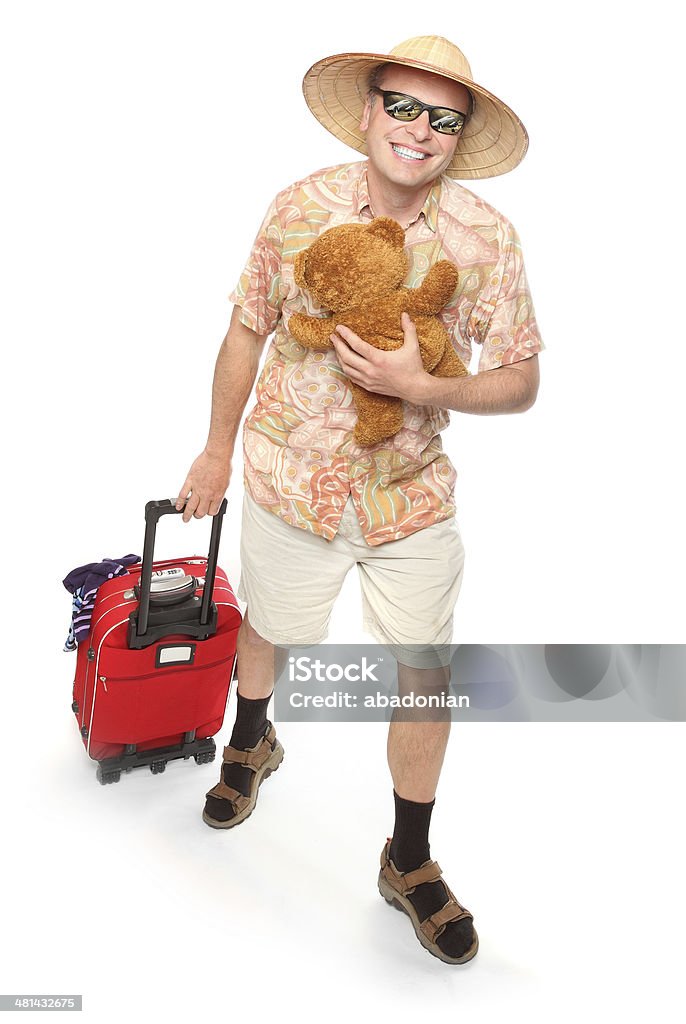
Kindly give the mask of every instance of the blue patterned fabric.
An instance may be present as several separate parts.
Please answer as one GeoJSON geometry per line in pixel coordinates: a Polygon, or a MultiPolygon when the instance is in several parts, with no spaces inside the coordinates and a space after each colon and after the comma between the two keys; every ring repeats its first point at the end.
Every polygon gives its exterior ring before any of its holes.
{"type": "Polygon", "coordinates": [[[97,563],[89,563],[74,569],[63,579],[63,585],[73,595],[72,606],[72,618],[67,639],[63,651],[72,651],[88,637],[92,613],[98,589],[106,580],[127,574],[127,567],[140,561],[140,555],[130,554],[118,559],[105,559],[97,563]]]}

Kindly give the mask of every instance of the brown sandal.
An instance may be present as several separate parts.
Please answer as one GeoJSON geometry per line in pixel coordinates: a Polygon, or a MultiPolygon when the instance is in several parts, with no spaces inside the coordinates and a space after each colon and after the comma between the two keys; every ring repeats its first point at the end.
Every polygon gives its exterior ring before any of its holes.
{"type": "Polygon", "coordinates": [[[391,839],[389,837],[381,855],[381,868],[378,881],[379,891],[386,901],[406,913],[410,918],[419,941],[430,953],[447,963],[456,964],[466,963],[474,957],[478,949],[478,936],[474,930],[474,941],[468,950],[458,958],[450,957],[440,949],[436,941],[449,922],[467,919],[473,920],[472,914],[459,903],[443,879],[441,869],[435,861],[426,861],[419,868],[405,873],[399,872],[390,858],[391,839]],[[416,911],[407,895],[413,893],[417,885],[438,880],[442,880],[448,895],[448,900],[444,906],[425,920],[420,922],[416,911]]]}
{"type": "Polygon", "coordinates": [[[251,814],[257,801],[258,791],[261,784],[272,772],[276,771],[284,757],[284,749],[276,737],[275,729],[272,723],[268,722],[268,731],[254,747],[242,750],[228,746],[224,748],[222,769],[220,775],[220,782],[205,795],[230,801],[234,810],[234,816],[225,821],[214,819],[204,811],[202,817],[207,824],[215,828],[230,828],[242,822],[251,814]],[[235,763],[243,765],[253,771],[249,795],[246,796],[224,782],[223,771],[223,763],[235,763]]]}

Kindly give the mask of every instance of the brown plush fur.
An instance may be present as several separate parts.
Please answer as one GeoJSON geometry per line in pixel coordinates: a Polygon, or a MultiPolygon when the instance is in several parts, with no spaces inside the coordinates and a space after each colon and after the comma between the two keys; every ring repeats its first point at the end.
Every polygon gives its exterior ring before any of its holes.
{"type": "MultiPolygon", "coordinates": [[[[335,315],[319,318],[297,313],[290,317],[288,328],[294,338],[310,350],[332,349],[330,336],[337,324],[345,325],[369,344],[386,352],[403,346],[401,312],[408,312],[415,325],[424,368],[436,376],[446,377],[467,375],[466,368],[454,351],[445,327],[435,315],[452,296],[458,281],[457,269],[445,259],[432,266],[418,289],[409,289],[401,286],[408,269],[403,227],[389,217],[377,217],[369,225],[347,224],[329,229],[295,259],[295,282],[335,315]]],[[[358,415],[354,436],[359,445],[370,446],[395,434],[403,425],[402,401],[398,398],[371,393],[350,382],[358,415]]]]}

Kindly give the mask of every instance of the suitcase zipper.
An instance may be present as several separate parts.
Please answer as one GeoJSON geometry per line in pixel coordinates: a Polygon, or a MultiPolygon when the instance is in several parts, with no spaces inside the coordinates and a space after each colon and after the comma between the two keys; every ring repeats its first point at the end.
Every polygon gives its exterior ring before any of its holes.
{"type": "MultiPolygon", "coordinates": [[[[103,677],[98,681],[104,682],[105,678],[114,686],[120,682],[131,680],[144,680],[154,678],[160,678],[162,674],[160,670],[155,670],[157,671],[140,674],[126,676],[116,675],[118,676],[103,677]]],[[[228,658],[219,658],[216,661],[200,666],[201,670],[209,670],[224,662],[228,662],[228,658]]],[[[177,668],[177,670],[184,668],[182,664],[181,666],[169,666],[177,668]]],[[[187,666],[189,669],[195,666],[187,666]]]]}
{"type": "Polygon", "coordinates": [[[90,750],[92,734],[93,719],[97,693],[98,672],[100,652],[105,639],[114,629],[128,621],[128,617],[116,623],[107,630],[103,635],[98,646],[97,656],[95,660],[95,667],[94,686],[93,699],[91,709],[91,714],[88,729],[88,741],[87,752],[90,757],[90,750]]]}
{"type": "MultiPolygon", "coordinates": [[[[120,607],[124,607],[133,602],[122,602],[103,612],[92,626],[90,633],[90,638],[94,637],[97,627],[104,617],[120,607]]],[[[81,727],[84,727],[85,715],[85,707],[87,700],[88,670],[89,672],[90,662],[86,665],[86,677],[84,687],[84,705],[81,723],[81,727]]],[[[94,684],[97,677],[97,668],[94,680],[94,684]]],[[[121,621],[125,622],[128,621],[128,615],[126,619],[121,621]]],[[[95,698],[95,684],[94,690],[93,701],[95,698]]],[[[108,633],[104,633],[106,637],[111,630],[108,630],[108,633]]],[[[121,622],[116,624],[121,626],[121,622]]],[[[97,661],[92,663],[97,665],[97,661]]],[[[100,644],[103,644],[101,639],[100,644]]],[[[120,594],[116,596],[122,596],[120,594]]],[[[117,628],[115,626],[111,628],[117,628]]]]}

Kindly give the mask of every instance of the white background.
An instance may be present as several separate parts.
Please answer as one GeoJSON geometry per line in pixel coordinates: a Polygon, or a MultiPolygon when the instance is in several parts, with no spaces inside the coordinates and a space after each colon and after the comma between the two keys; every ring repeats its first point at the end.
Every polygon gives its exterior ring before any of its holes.
{"type": "MultiPolygon", "coordinates": [[[[60,581],[74,565],[141,549],[143,504],[150,498],[174,497],[206,437],[214,360],[231,315],[228,300],[272,194],[312,170],[357,157],[316,124],[301,98],[301,76],[318,58],[345,50],[383,52],[411,34],[444,33],[466,50],[476,79],[510,104],[530,130],[531,148],[520,168],[502,178],[465,184],[508,215],[519,231],[543,340],[541,397],[525,417],[454,417],[444,442],[458,470],[458,519],[468,553],[454,641],[494,643],[682,642],[683,631],[682,328],[678,303],[683,231],[679,150],[684,99],[671,6],[584,2],[565,8],[535,3],[436,4],[422,16],[416,3],[291,4],[139,3],[5,3],[0,22],[2,182],[4,624],[2,992],[84,992],[85,1015],[95,1021],[286,1014],[343,1020],[365,1009],[401,1020],[464,1010],[475,1023],[523,1015],[536,1022],[604,1018],[682,1020],[683,845],[676,818],[683,786],[682,725],[497,725],[454,728],[434,814],[431,847],[453,889],[475,914],[482,949],[468,968],[445,966],[420,949],[407,921],[387,908],[376,892],[377,857],[393,822],[383,726],[282,726],[285,765],[263,789],[255,815],[240,829],[212,833],[198,817],[217,767],[175,763],[161,778],[134,772],[116,786],[98,787],[69,712],[74,656],[61,653],[71,606],[60,581]]],[[[164,519],[158,556],[203,552],[207,523],[184,524],[164,519]]],[[[241,464],[237,457],[220,561],[237,583],[241,464]]],[[[351,576],[333,615],[331,640],[360,640],[358,586],[351,576]]]]}

